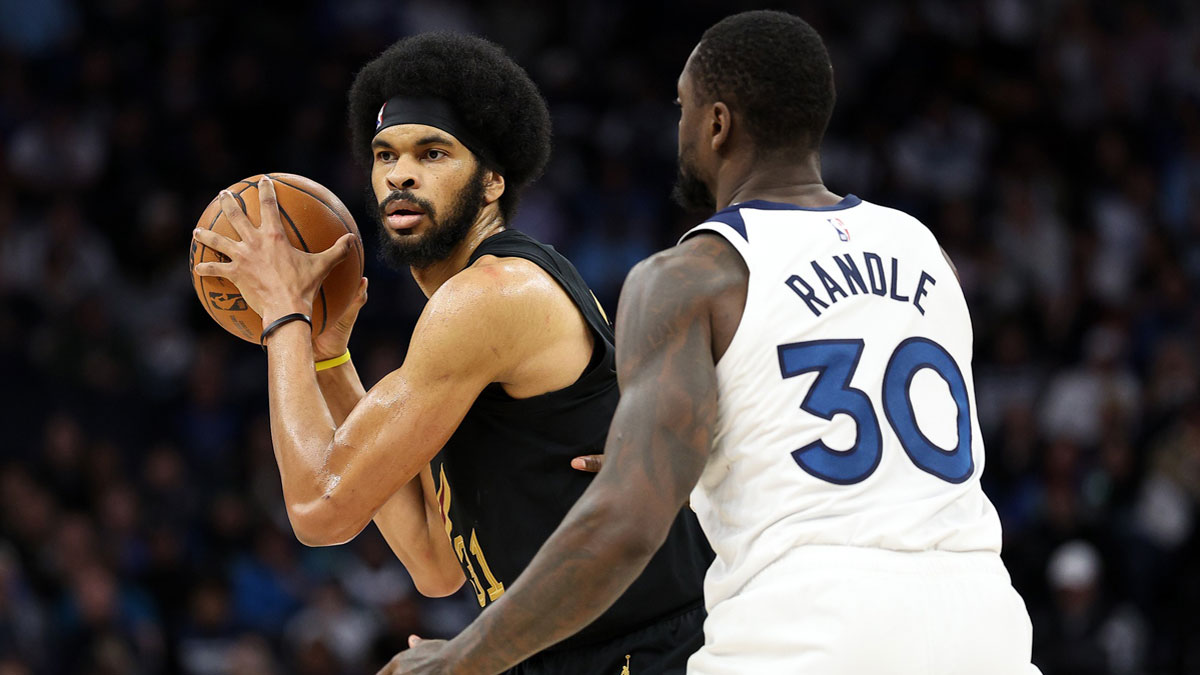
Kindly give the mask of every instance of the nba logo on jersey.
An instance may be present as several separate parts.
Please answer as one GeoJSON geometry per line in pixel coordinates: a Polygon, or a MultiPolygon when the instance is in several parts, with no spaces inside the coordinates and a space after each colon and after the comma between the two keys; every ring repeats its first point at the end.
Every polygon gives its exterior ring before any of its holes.
{"type": "Polygon", "coordinates": [[[845,242],[849,242],[850,240],[849,230],[839,218],[828,218],[827,221],[837,231],[840,241],[845,242]]]}

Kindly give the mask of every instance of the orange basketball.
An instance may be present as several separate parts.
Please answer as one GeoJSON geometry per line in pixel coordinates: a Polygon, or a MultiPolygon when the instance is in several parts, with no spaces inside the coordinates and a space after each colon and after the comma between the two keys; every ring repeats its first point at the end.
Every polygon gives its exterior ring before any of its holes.
{"type": "MultiPolygon", "coordinates": [[[[358,234],[358,229],[351,215],[341,201],[325,187],[305,177],[284,173],[268,174],[274,183],[282,221],[291,243],[296,248],[313,253],[326,250],[347,232],[358,234]]],[[[258,345],[262,327],[261,317],[249,307],[235,285],[227,279],[216,277],[201,277],[194,272],[196,263],[227,260],[222,254],[192,240],[189,256],[189,266],[192,270],[193,285],[202,306],[218,324],[238,337],[258,345]]],[[[364,259],[361,239],[356,239],[352,252],[329,273],[313,299],[313,334],[319,334],[338,319],[351,302],[363,273],[364,259]]],[[[255,175],[228,187],[252,223],[260,226],[260,210],[257,183],[261,176],[255,175]]],[[[201,215],[196,227],[209,229],[235,240],[241,240],[222,212],[218,199],[214,198],[201,215]]]]}

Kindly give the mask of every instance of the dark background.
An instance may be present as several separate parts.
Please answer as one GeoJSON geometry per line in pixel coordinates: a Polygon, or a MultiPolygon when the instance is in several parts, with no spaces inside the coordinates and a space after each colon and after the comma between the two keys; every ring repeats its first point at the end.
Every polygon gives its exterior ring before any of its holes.
{"type": "MultiPolygon", "coordinates": [[[[400,36],[433,28],[472,31],[500,42],[529,70],[551,104],[556,146],[548,173],[528,193],[515,224],[568,253],[611,313],[626,270],[700,220],[668,204],[675,154],[674,79],[704,27],[750,3],[584,1],[572,3],[360,0],[272,3],[183,0],[0,0],[0,659],[0,673],[371,673],[413,633],[451,636],[472,614],[472,599],[422,600],[372,527],[347,547],[304,549],[286,524],[266,422],[262,352],[218,330],[194,297],[185,260],[192,226],[217,189],[264,170],[304,174],[332,188],[355,211],[370,251],[375,234],[364,210],[365,177],[349,158],[344,125],[345,93],[356,69],[400,36]]],[[[1200,7],[1189,1],[849,0],[791,5],[826,36],[836,69],[840,99],[823,153],[829,188],[908,211],[928,223],[958,267],[974,319],[976,389],[988,456],[984,486],[1004,518],[1005,560],[1034,617],[1036,663],[1051,673],[1200,673],[1200,573],[1195,511],[1200,489],[1200,401],[1197,397],[1198,288],[1200,274],[1200,7]]],[[[371,297],[352,344],[367,383],[398,366],[423,299],[410,279],[370,261],[371,297]]]]}

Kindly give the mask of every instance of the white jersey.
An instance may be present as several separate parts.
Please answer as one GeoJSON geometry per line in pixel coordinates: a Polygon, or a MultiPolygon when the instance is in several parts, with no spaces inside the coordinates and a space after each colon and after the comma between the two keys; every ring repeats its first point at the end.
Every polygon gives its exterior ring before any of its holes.
{"type": "Polygon", "coordinates": [[[934,236],[914,217],[849,196],[833,206],[814,209],[757,200],[728,207],[687,233],[716,232],[738,249],[750,272],[745,309],[734,338],[717,365],[718,409],[712,454],[690,501],[717,556],[704,585],[709,612],[796,547],[833,545],[903,551],[1000,552],[1001,534],[998,516],[979,486],[985,453],[977,419],[972,370],[972,329],[964,295],[934,236]]]}

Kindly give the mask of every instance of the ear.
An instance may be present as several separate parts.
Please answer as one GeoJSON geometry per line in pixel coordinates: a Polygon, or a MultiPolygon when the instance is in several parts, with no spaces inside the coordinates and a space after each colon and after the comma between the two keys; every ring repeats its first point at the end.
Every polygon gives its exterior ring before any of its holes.
{"type": "Polygon", "coordinates": [[[729,141],[732,129],[732,118],[730,108],[723,102],[718,101],[712,105],[710,110],[711,118],[711,148],[718,153],[729,141]]]}
{"type": "Polygon", "coordinates": [[[503,195],[506,185],[504,177],[499,173],[493,170],[488,170],[484,175],[483,179],[484,183],[484,195],[485,203],[490,204],[497,201],[503,195]]]}

